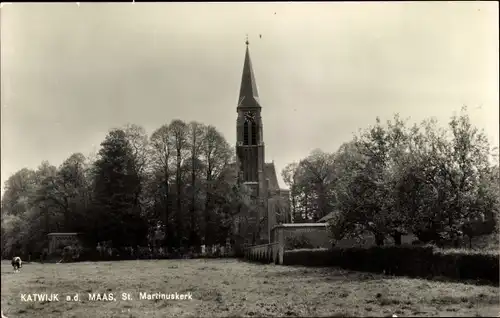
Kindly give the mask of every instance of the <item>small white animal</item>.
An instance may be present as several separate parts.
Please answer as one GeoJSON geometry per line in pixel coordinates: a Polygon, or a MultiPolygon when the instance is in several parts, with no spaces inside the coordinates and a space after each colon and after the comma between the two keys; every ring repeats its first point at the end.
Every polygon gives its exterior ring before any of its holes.
{"type": "Polygon", "coordinates": [[[11,263],[14,269],[14,272],[19,272],[22,267],[22,261],[20,257],[14,257],[11,263]]]}

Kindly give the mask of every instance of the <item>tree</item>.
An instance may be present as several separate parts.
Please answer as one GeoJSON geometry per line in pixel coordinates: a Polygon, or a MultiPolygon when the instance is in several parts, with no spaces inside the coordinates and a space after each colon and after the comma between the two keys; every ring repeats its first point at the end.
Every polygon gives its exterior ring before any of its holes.
{"type": "Polygon", "coordinates": [[[154,207],[160,207],[161,211],[161,216],[160,220],[164,227],[164,230],[166,234],[164,243],[168,245],[172,237],[173,227],[170,222],[171,212],[170,180],[172,167],[171,169],[174,146],[172,143],[171,132],[169,125],[164,125],[152,133],[150,138],[151,150],[151,158],[153,166],[153,173],[152,180],[155,180],[150,185],[149,191],[155,196],[154,203],[154,207]]]}
{"type": "Polygon", "coordinates": [[[17,215],[24,213],[28,208],[29,201],[32,199],[36,189],[35,171],[25,168],[23,168],[15,173],[6,181],[4,186],[5,190],[2,200],[2,213],[17,215]]]}
{"type": "Polygon", "coordinates": [[[201,150],[203,146],[204,130],[203,125],[197,122],[191,122],[188,126],[188,143],[190,163],[189,171],[190,169],[190,196],[189,219],[189,246],[199,246],[201,235],[200,231],[197,199],[199,198],[201,187],[200,176],[202,172],[202,163],[200,159],[201,155],[201,150]]]}
{"type": "Polygon", "coordinates": [[[147,236],[147,227],[135,205],[136,193],[140,180],[135,171],[131,147],[123,130],[113,129],[106,137],[101,146],[98,159],[95,164],[95,208],[97,212],[92,216],[91,223],[94,227],[95,232],[87,228],[87,233],[96,233],[95,239],[98,241],[111,240],[118,246],[134,246],[147,236]]]}
{"type": "Polygon", "coordinates": [[[376,125],[362,132],[349,143],[344,144],[336,154],[334,165],[334,191],[339,215],[330,222],[333,234],[340,238],[345,235],[356,236],[365,231],[371,232],[375,237],[377,245],[382,245],[386,236],[391,236],[397,244],[401,244],[401,236],[409,231],[413,232],[423,242],[434,242],[441,244],[448,240],[458,242],[458,237],[465,231],[472,235],[475,222],[481,217],[488,213],[487,219],[492,220],[492,211],[498,211],[498,200],[492,195],[494,191],[493,182],[485,181],[491,178],[490,149],[484,134],[472,126],[464,108],[461,116],[453,116],[447,130],[439,128],[435,119],[427,120],[410,128],[397,115],[384,126],[377,120],[376,125]]]}
{"type": "Polygon", "coordinates": [[[285,183],[290,189],[291,203],[293,222],[297,223],[303,220],[298,212],[297,202],[299,194],[300,194],[299,189],[298,171],[299,165],[294,162],[285,166],[281,173],[281,175],[285,183]]]}
{"type": "Polygon", "coordinates": [[[176,247],[182,247],[186,245],[187,241],[187,237],[185,231],[186,216],[183,212],[183,204],[182,204],[184,197],[183,189],[182,166],[183,161],[186,157],[187,135],[187,126],[182,120],[173,120],[170,125],[171,137],[175,155],[175,169],[176,201],[175,226],[177,242],[175,243],[176,247]]]}
{"type": "Polygon", "coordinates": [[[124,131],[126,138],[131,149],[132,168],[139,181],[136,183],[137,187],[134,192],[134,203],[135,209],[140,210],[142,213],[141,197],[143,193],[143,187],[147,174],[146,168],[148,167],[150,150],[149,146],[148,135],[143,127],[133,124],[129,124],[125,126],[124,131]]]}
{"type": "Polygon", "coordinates": [[[66,231],[71,232],[75,230],[74,225],[78,223],[74,220],[79,212],[83,214],[89,203],[89,187],[85,173],[85,157],[79,153],[75,153],[65,160],[59,169],[46,164],[41,166],[38,173],[40,176],[38,194],[38,204],[44,204],[46,208],[52,208],[57,210],[63,217],[62,223],[59,227],[66,231]]]}
{"type": "Polygon", "coordinates": [[[310,186],[311,206],[313,216],[313,220],[316,221],[325,216],[332,211],[335,203],[335,199],[333,193],[333,186],[335,179],[335,177],[333,169],[335,158],[334,154],[326,153],[320,150],[314,150],[310,155],[299,163],[303,168],[302,182],[310,186]]]}
{"type": "Polygon", "coordinates": [[[314,150],[310,155],[298,163],[293,163],[286,166],[282,172],[282,176],[285,182],[290,188],[294,222],[307,220],[308,221],[316,221],[333,211],[335,200],[333,188],[336,177],[333,170],[335,158],[334,154],[326,153],[320,150],[314,150]]]}
{"type": "Polygon", "coordinates": [[[6,256],[13,252],[24,255],[28,252],[36,253],[41,250],[46,239],[46,234],[52,230],[60,228],[60,220],[57,213],[57,209],[45,198],[44,193],[45,185],[50,178],[54,176],[56,169],[47,162],[45,160],[36,171],[26,169],[22,169],[10,177],[6,183],[6,191],[2,200],[2,255],[6,256]]]}
{"type": "Polygon", "coordinates": [[[229,164],[234,155],[232,149],[224,138],[216,128],[212,126],[205,126],[203,131],[202,146],[200,150],[200,155],[203,161],[203,165],[205,168],[205,192],[203,237],[206,245],[212,245],[215,241],[215,234],[217,230],[216,215],[215,216],[216,207],[215,203],[220,189],[235,181],[235,176],[231,176],[229,172],[230,168],[229,164]]]}

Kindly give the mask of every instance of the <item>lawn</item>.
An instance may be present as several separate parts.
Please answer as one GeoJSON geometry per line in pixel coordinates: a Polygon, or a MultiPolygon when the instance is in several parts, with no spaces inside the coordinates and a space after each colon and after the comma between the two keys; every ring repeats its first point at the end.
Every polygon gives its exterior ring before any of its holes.
{"type": "Polygon", "coordinates": [[[465,284],[390,277],[330,268],[313,268],[254,264],[231,259],[199,260],[153,260],[102,262],[88,262],[68,264],[25,264],[20,273],[14,273],[9,261],[2,261],[1,272],[2,285],[1,304],[4,315],[10,317],[128,317],[263,316],[391,316],[395,313],[399,316],[497,316],[500,311],[498,287],[465,284]],[[192,293],[193,300],[139,300],[139,292],[192,293]],[[60,302],[21,302],[21,294],[58,293],[60,302]],[[113,293],[117,301],[88,301],[88,293],[113,293]],[[65,294],[74,296],[78,292],[80,296],[80,302],[66,302],[65,294]],[[121,300],[121,293],[129,293],[133,300],[121,300]]]}

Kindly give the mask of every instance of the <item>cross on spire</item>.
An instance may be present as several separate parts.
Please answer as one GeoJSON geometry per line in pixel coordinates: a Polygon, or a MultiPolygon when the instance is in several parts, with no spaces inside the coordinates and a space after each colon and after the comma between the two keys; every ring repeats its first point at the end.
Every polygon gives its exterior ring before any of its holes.
{"type": "Polygon", "coordinates": [[[245,43],[247,46],[249,45],[248,34],[246,34],[246,38],[245,43]]]}

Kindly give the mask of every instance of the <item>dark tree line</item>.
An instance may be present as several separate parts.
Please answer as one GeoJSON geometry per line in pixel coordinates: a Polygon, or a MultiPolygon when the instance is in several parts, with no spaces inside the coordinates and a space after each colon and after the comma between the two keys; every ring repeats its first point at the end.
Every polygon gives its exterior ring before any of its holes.
{"type": "MultiPolygon", "coordinates": [[[[141,126],[131,125],[109,131],[97,155],[72,154],[58,168],[45,161],[35,170],[24,168],[12,175],[6,182],[1,204],[2,256],[9,256],[13,253],[39,252],[47,245],[47,234],[51,232],[84,232],[86,244],[93,247],[97,242],[111,241],[114,246],[157,245],[170,250],[205,245],[224,244],[227,239],[241,243],[246,239],[258,236],[259,228],[251,225],[248,220],[255,211],[248,189],[236,182],[234,151],[216,128],[199,123],[175,120],[148,135],[141,126]]],[[[465,235],[469,238],[498,229],[499,203],[499,170],[496,157],[492,157],[492,150],[484,134],[472,125],[465,111],[461,115],[452,117],[447,128],[442,130],[433,119],[411,127],[397,116],[384,125],[378,119],[374,126],[362,131],[332,154],[316,150],[299,162],[289,164],[281,173],[291,192],[291,206],[294,222],[313,222],[333,212],[330,227],[334,241],[347,237],[359,237],[369,232],[381,246],[388,237],[399,243],[402,235],[411,231],[423,242],[449,240],[465,235]]]]}
{"type": "Polygon", "coordinates": [[[117,247],[154,244],[168,249],[225,243],[228,238],[233,241],[241,241],[248,235],[243,231],[235,234],[232,228],[237,219],[245,220],[242,207],[250,209],[247,189],[236,183],[235,174],[231,172],[234,151],[216,128],[199,123],[174,120],[168,125],[164,125],[148,136],[143,128],[133,125],[111,130],[105,138],[97,155],[86,157],[79,153],[73,154],[58,168],[45,161],[35,170],[24,168],[13,175],[5,182],[5,191],[2,201],[2,255],[7,256],[14,252],[40,252],[47,244],[47,234],[51,232],[82,232],[87,245],[95,247],[98,242],[109,241],[117,247]]]}

